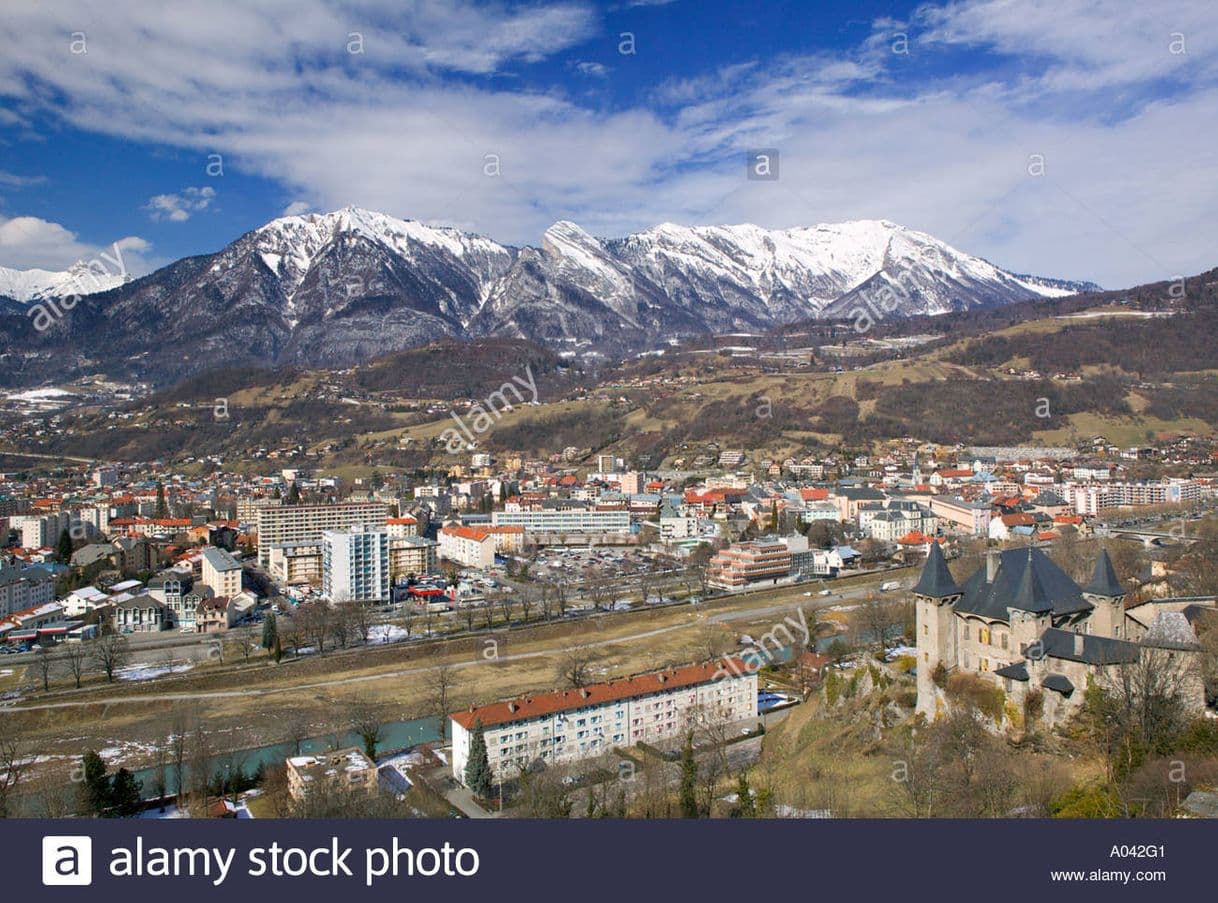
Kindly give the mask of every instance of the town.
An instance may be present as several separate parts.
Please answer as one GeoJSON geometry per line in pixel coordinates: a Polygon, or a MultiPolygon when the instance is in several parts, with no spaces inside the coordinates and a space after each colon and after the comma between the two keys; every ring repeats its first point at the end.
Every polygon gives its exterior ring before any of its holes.
{"type": "MultiPolygon", "coordinates": [[[[594,455],[583,466],[560,454],[541,461],[474,450],[446,469],[348,479],[291,467],[263,473],[188,475],[162,463],[30,463],[0,474],[0,718],[6,721],[4,806],[10,814],[313,815],[852,814],[926,804],[917,795],[849,802],[764,781],[794,719],[832,722],[849,697],[885,699],[880,734],[899,735],[901,723],[953,721],[975,707],[991,725],[979,743],[1073,731],[1102,704],[1096,694],[1156,675],[1155,697],[1178,705],[1179,729],[1210,712],[1215,692],[1214,457],[1172,477],[1178,440],[1121,448],[1097,436],[1072,447],[946,447],[909,440],[879,442],[873,452],[769,459],[741,448],[698,457],[698,472],[631,469],[619,455],[594,455]],[[241,732],[221,726],[274,703],[292,700],[292,714],[241,732]],[[311,685],[358,693],[296,710],[292,687],[306,677],[311,685]],[[131,711],[65,729],[74,716],[100,707],[131,711]],[[167,727],[156,715],[158,694],[181,701],[167,727]],[[63,793],[63,773],[80,770],[83,793],[63,793]],[[219,705],[228,687],[254,707],[219,705]]],[[[1100,790],[1064,777],[1048,808],[1100,790]]],[[[1201,778],[1179,811],[1214,805],[1201,778]]]]}

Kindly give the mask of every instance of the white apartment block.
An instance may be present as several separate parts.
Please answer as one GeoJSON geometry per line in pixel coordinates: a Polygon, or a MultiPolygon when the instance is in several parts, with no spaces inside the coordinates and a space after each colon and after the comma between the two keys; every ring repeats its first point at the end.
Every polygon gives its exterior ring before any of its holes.
{"type": "Polygon", "coordinates": [[[52,602],[55,597],[55,578],[47,571],[40,568],[31,568],[5,567],[0,569],[0,617],[6,616],[52,602]]]}
{"type": "Polygon", "coordinates": [[[624,533],[630,531],[630,515],[628,511],[600,511],[583,508],[507,511],[496,511],[492,513],[493,526],[519,526],[529,533],[624,533]]]}
{"type": "Polygon", "coordinates": [[[66,511],[47,515],[21,515],[10,518],[10,527],[18,531],[22,547],[32,549],[43,547],[54,547],[58,541],[61,531],[69,527],[69,515],[66,511]]]}
{"type": "Polygon", "coordinates": [[[1162,481],[1142,482],[1113,482],[1101,484],[1067,484],[1063,497],[1076,513],[1085,516],[1096,516],[1103,508],[1136,507],[1187,503],[1200,501],[1203,491],[1202,484],[1195,480],[1181,479],[1171,479],[1162,481]]]}
{"type": "Polygon", "coordinates": [[[389,509],[384,502],[346,502],[331,505],[279,506],[258,508],[256,518],[259,548],[259,562],[264,567],[269,566],[270,546],[283,543],[320,540],[326,530],[342,530],[366,524],[384,524],[389,509]]]}
{"type": "Polygon", "coordinates": [[[322,551],[323,565],[322,588],[324,596],[333,603],[348,601],[364,602],[385,601],[391,599],[390,578],[389,536],[384,528],[367,528],[355,526],[346,531],[328,530],[322,533],[322,551]]]}
{"type": "Polygon", "coordinates": [[[576,689],[540,694],[468,709],[451,715],[453,737],[452,764],[454,778],[463,784],[475,724],[482,724],[490,765],[497,778],[514,776],[523,767],[540,760],[548,764],[560,764],[595,757],[613,749],[643,742],[652,744],[677,739],[712,724],[729,724],[757,717],[757,677],[742,660],[733,658],[638,675],[576,689]]]}
{"type": "Polygon", "coordinates": [[[471,527],[461,527],[445,527],[438,532],[439,550],[441,557],[473,568],[488,569],[494,566],[496,544],[494,535],[488,530],[471,527]]]}
{"type": "Polygon", "coordinates": [[[969,501],[948,496],[933,496],[930,501],[930,509],[941,520],[943,527],[974,535],[988,535],[992,509],[989,504],[977,501],[969,501]]]}
{"type": "Polygon", "coordinates": [[[231,598],[241,592],[241,582],[242,566],[230,553],[220,548],[208,547],[203,550],[201,556],[201,583],[212,589],[216,596],[231,598]]]}

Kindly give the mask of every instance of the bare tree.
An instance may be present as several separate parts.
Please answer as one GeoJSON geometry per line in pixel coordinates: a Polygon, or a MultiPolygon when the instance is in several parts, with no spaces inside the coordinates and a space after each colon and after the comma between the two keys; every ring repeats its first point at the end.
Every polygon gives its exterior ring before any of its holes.
{"type": "Polygon", "coordinates": [[[558,676],[560,680],[574,688],[579,689],[592,682],[593,676],[592,671],[598,656],[592,648],[585,644],[577,644],[564,650],[560,657],[558,665],[558,676]]]}
{"type": "Polygon", "coordinates": [[[24,794],[24,813],[37,818],[57,819],[70,817],[78,814],[78,795],[75,787],[67,774],[46,771],[27,782],[27,790],[24,794]]]}
{"type": "Polygon", "coordinates": [[[44,692],[49,691],[49,681],[54,662],[45,648],[40,647],[35,653],[34,659],[35,663],[35,668],[40,676],[44,692]]]}
{"type": "Polygon", "coordinates": [[[94,660],[106,676],[108,682],[113,682],[116,672],[126,664],[130,657],[129,643],[126,637],[120,634],[106,634],[91,642],[91,652],[94,660]]]}
{"type": "Polygon", "coordinates": [[[331,631],[330,623],[332,618],[332,610],[328,604],[320,601],[315,601],[303,604],[299,606],[293,619],[300,632],[306,640],[314,645],[318,654],[324,653],[326,640],[331,631]]]}
{"type": "Polygon", "coordinates": [[[175,793],[180,806],[186,794],[185,769],[190,739],[198,724],[197,710],[192,707],[184,710],[176,710],[171,724],[170,733],[163,744],[168,748],[169,762],[173,768],[175,793]]]}
{"type": "Polygon", "coordinates": [[[534,603],[534,598],[532,589],[528,587],[524,587],[520,593],[520,606],[523,623],[528,623],[534,603]]]}
{"type": "Polygon", "coordinates": [[[352,730],[360,739],[363,745],[364,752],[371,761],[375,761],[379,745],[384,737],[383,720],[374,705],[365,700],[357,703],[352,709],[352,717],[351,726],[352,730]]]}
{"type": "Polygon", "coordinates": [[[732,642],[725,629],[712,622],[703,622],[697,629],[691,652],[694,661],[702,662],[714,660],[728,652],[732,647],[732,642]]]}
{"type": "Polygon", "coordinates": [[[887,647],[888,639],[894,625],[899,623],[900,615],[892,599],[873,596],[859,605],[852,614],[852,620],[855,628],[857,645],[874,647],[878,658],[883,658],[887,647]]]}
{"type": "Polygon", "coordinates": [[[584,581],[584,593],[590,599],[597,610],[608,608],[608,604],[611,593],[612,586],[603,573],[599,568],[592,571],[590,577],[584,581]]]}
{"type": "Polygon", "coordinates": [[[361,643],[367,643],[372,624],[372,612],[368,605],[354,601],[346,603],[348,610],[347,616],[349,631],[355,640],[361,643]]]}
{"type": "Polygon", "coordinates": [[[90,658],[87,646],[82,642],[74,642],[66,645],[64,659],[69,672],[73,676],[76,688],[80,689],[83,676],[86,672],[90,658]]]}
{"type": "Polygon", "coordinates": [[[456,682],[456,678],[453,667],[446,662],[438,665],[430,671],[426,679],[430,712],[440,718],[441,736],[442,740],[447,738],[447,724],[450,711],[450,699],[456,682]]]}
{"type": "Polygon", "coordinates": [[[16,740],[8,737],[0,737],[0,818],[10,817],[15,813],[11,811],[16,800],[16,788],[20,782],[28,764],[16,740]]]}

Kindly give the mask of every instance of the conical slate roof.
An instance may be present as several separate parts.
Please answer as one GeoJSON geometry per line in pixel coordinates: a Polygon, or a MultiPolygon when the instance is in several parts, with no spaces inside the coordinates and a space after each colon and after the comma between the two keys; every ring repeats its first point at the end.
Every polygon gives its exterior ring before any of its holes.
{"type": "Polygon", "coordinates": [[[938,542],[932,542],[929,554],[918,582],[913,589],[913,593],[936,598],[942,598],[959,594],[960,590],[951,574],[938,542]]]}
{"type": "Polygon", "coordinates": [[[1105,597],[1113,597],[1122,596],[1126,594],[1118,579],[1106,549],[1102,549],[1096,564],[1095,572],[1090,582],[1084,588],[1084,592],[1105,597]]]}
{"type": "Polygon", "coordinates": [[[1027,561],[1011,599],[1011,607],[1025,611],[1039,614],[1052,611],[1054,606],[1049,594],[1047,593],[1034,565],[1031,547],[1029,547],[1027,561]]]}

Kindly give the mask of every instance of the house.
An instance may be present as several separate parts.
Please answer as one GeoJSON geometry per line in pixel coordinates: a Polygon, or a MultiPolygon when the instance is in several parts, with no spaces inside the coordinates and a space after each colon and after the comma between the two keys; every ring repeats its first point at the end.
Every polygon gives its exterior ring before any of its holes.
{"type": "Polygon", "coordinates": [[[1038,547],[990,551],[984,564],[960,584],[954,579],[938,545],[934,543],[913,593],[916,605],[918,712],[932,719],[944,710],[947,700],[937,682],[954,672],[973,674],[1000,687],[1014,705],[1021,707],[1033,692],[1040,696],[1044,721],[1051,725],[1065,721],[1080,708],[1089,681],[1105,685],[1119,680],[1123,669],[1135,664],[1179,668],[1191,709],[1204,709],[1204,688],[1198,671],[1198,639],[1181,607],[1169,600],[1152,600],[1135,619],[1124,608],[1126,592],[1118,580],[1106,550],[1100,552],[1091,582],[1080,587],[1038,547]]]}
{"type": "Polygon", "coordinates": [[[227,631],[231,625],[229,613],[230,605],[230,598],[223,596],[217,596],[202,600],[195,612],[195,631],[201,633],[210,633],[227,631]]]}
{"type": "Polygon", "coordinates": [[[327,783],[337,789],[371,794],[376,792],[378,784],[376,765],[358,747],[349,747],[331,752],[290,757],[286,761],[287,781],[289,793],[294,800],[301,801],[320,784],[327,783]]]}
{"type": "Polygon", "coordinates": [[[112,616],[114,628],[119,633],[134,633],[155,632],[169,629],[172,623],[171,613],[167,605],[149,593],[141,593],[115,603],[112,616]]]}

